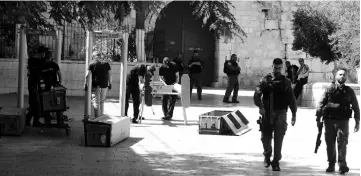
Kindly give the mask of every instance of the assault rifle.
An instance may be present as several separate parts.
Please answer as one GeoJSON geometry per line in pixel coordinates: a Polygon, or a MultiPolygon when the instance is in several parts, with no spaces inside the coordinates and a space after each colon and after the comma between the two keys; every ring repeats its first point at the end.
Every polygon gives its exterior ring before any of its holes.
{"type": "Polygon", "coordinates": [[[319,147],[321,144],[321,139],[323,126],[323,122],[321,120],[321,123],[316,122],[319,124],[317,124],[318,126],[318,135],[317,136],[315,149],[314,153],[317,153],[317,151],[319,147]]]}

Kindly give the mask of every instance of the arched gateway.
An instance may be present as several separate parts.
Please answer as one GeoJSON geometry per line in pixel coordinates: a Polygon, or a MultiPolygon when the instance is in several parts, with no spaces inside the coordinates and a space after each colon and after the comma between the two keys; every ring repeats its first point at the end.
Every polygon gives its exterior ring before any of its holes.
{"type": "Polygon", "coordinates": [[[183,62],[186,63],[192,55],[194,49],[199,50],[200,56],[205,64],[202,75],[202,81],[204,86],[210,86],[213,81],[215,58],[215,36],[209,31],[207,27],[202,27],[202,21],[195,18],[192,14],[193,9],[188,2],[174,1],[169,3],[163,8],[160,16],[156,19],[154,31],[154,39],[153,52],[155,57],[162,58],[165,56],[172,58],[176,56],[179,51],[183,52],[183,62]]]}

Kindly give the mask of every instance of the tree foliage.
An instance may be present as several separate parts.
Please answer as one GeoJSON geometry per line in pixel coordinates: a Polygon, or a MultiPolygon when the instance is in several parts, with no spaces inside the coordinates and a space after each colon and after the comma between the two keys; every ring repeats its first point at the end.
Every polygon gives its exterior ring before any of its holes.
{"type": "Polygon", "coordinates": [[[334,33],[336,29],[336,24],[332,22],[329,18],[308,6],[302,6],[293,14],[294,20],[293,18],[294,34],[294,39],[292,49],[295,50],[301,50],[309,54],[313,57],[318,57],[324,62],[329,63],[334,61],[338,59],[338,53],[332,50],[333,46],[331,40],[328,36],[334,33]]]}
{"type": "Polygon", "coordinates": [[[191,4],[194,10],[193,13],[197,18],[202,19],[203,25],[209,27],[209,30],[212,31],[217,38],[221,36],[225,37],[226,41],[233,38],[234,36],[238,36],[243,42],[243,38],[246,37],[246,34],[241,28],[238,24],[234,16],[231,12],[231,8],[235,8],[230,1],[192,1],[191,4]]]}
{"type": "MultiPolygon", "coordinates": [[[[49,1],[51,8],[49,12],[50,14],[50,18],[53,18],[56,22],[56,23],[63,26],[65,21],[70,23],[76,21],[82,25],[84,29],[92,29],[95,24],[99,24],[99,20],[100,21],[104,19],[108,21],[113,20],[117,21],[119,24],[123,21],[125,16],[129,14],[131,10],[130,3],[127,1],[49,1]]],[[[117,25],[119,29],[120,25],[117,25]]]]}
{"type": "Polygon", "coordinates": [[[293,45],[293,50],[298,50],[302,49],[314,57],[320,57],[321,61],[325,61],[326,63],[335,62],[335,69],[344,68],[348,70],[351,82],[357,82],[357,69],[359,69],[360,57],[360,5],[358,1],[316,1],[314,2],[303,2],[295,13],[294,15],[295,19],[294,23],[295,31],[294,35],[295,39],[293,45]],[[327,53],[331,56],[327,57],[323,56],[316,52],[320,50],[319,45],[327,46],[327,53]]]}
{"type": "Polygon", "coordinates": [[[46,12],[48,7],[47,8],[47,3],[44,1],[4,1],[0,2],[0,19],[3,24],[25,24],[31,28],[35,29],[39,29],[52,28],[52,26],[46,18],[44,17],[43,12],[46,12]]]}

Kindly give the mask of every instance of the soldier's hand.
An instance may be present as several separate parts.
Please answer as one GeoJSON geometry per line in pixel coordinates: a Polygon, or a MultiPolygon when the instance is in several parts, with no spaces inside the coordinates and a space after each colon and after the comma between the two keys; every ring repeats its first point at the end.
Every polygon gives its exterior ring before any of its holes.
{"type": "Polygon", "coordinates": [[[356,123],[355,126],[354,132],[358,132],[359,130],[359,123],[356,123]]]}
{"type": "Polygon", "coordinates": [[[112,84],[109,84],[108,87],[109,90],[111,90],[112,86],[112,84]]]}
{"type": "Polygon", "coordinates": [[[265,109],[263,107],[259,109],[259,114],[263,116],[265,113],[265,109]]]}
{"type": "Polygon", "coordinates": [[[294,126],[296,122],[296,114],[293,114],[292,117],[291,122],[292,126],[294,126]]]}
{"type": "Polygon", "coordinates": [[[84,86],[84,90],[87,91],[88,87],[86,83],[84,86]]]}

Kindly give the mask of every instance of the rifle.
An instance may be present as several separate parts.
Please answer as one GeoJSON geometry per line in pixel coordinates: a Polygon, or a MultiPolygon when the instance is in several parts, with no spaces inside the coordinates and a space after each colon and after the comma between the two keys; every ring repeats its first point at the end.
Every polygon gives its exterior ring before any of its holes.
{"type": "Polygon", "coordinates": [[[317,136],[315,149],[314,153],[317,153],[317,151],[319,147],[321,144],[321,140],[323,125],[323,121],[320,122],[322,123],[318,123],[321,125],[318,125],[318,135],[317,136]]]}
{"type": "Polygon", "coordinates": [[[269,121],[269,124],[273,124],[274,109],[273,102],[274,104],[273,90],[274,92],[272,76],[268,76],[267,79],[267,83],[270,89],[269,96],[268,107],[268,111],[269,111],[267,115],[265,116],[267,117],[269,121]],[[268,117],[267,116],[268,114],[268,117]]]}

